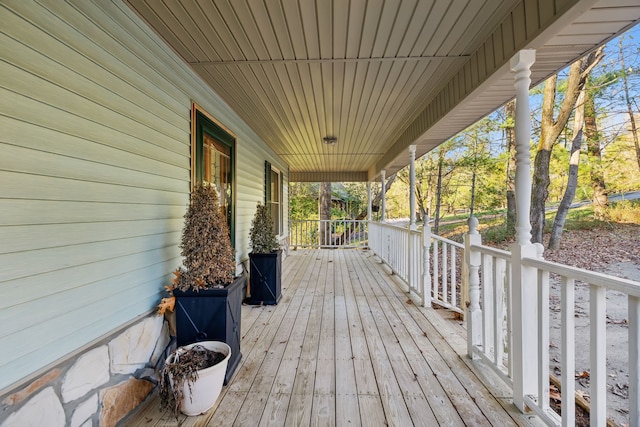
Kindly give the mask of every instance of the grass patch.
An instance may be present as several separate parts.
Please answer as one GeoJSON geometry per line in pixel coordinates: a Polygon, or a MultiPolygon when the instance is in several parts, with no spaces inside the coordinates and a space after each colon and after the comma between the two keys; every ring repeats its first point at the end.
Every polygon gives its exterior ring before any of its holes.
{"type": "MultiPolygon", "coordinates": [[[[577,208],[570,209],[564,224],[564,230],[574,231],[579,230],[591,230],[600,227],[609,225],[604,221],[595,217],[593,207],[589,205],[577,208]]],[[[545,218],[546,218],[545,225],[545,232],[550,232],[556,215],[556,211],[546,213],[545,218]]]]}
{"type": "MultiPolygon", "coordinates": [[[[603,219],[595,217],[593,207],[589,205],[569,210],[564,226],[565,231],[591,230],[599,228],[611,228],[618,224],[635,224],[640,225],[640,200],[613,202],[608,208],[603,219]]],[[[506,231],[506,212],[494,212],[478,213],[479,222],[479,231],[482,236],[483,243],[498,245],[509,243],[515,238],[506,231]]],[[[466,223],[468,216],[457,215],[443,218],[439,228],[438,234],[454,241],[462,242],[462,237],[468,230],[466,223]]],[[[550,232],[557,212],[546,212],[545,232],[550,232]]]]}
{"type": "Polygon", "coordinates": [[[636,224],[640,225],[640,199],[630,200],[632,201],[627,200],[614,203],[610,206],[606,213],[606,217],[608,221],[619,223],[636,224]]]}

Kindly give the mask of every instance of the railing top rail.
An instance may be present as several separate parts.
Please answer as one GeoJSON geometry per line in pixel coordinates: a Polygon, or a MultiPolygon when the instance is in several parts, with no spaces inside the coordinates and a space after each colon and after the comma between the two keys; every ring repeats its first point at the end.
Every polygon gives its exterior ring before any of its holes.
{"type": "Polygon", "coordinates": [[[450,245],[456,247],[463,249],[464,249],[464,245],[460,243],[453,241],[438,235],[434,234],[430,235],[433,239],[441,241],[450,245]]]}
{"type": "Polygon", "coordinates": [[[383,222],[379,222],[373,221],[372,224],[378,226],[389,228],[393,228],[397,229],[406,230],[408,226],[404,225],[399,225],[391,223],[383,222]]]}
{"type": "Polygon", "coordinates": [[[511,260],[511,253],[507,251],[487,246],[481,245],[482,246],[476,245],[471,245],[471,249],[478,251],[485,254],[495,256],[493,257],[509,260],[511,260]]]}
{"type": "Polygon", "coordinates": [[[522,258],[522,265],[533,267],[544,270],[566,277],[571,278],[624,293],[633,296],[640,297],[640,283],[627,279],[619,278],[602,273],[590,271],[580,268],[557,263],[543,259],[527,258],[522,258]]]}

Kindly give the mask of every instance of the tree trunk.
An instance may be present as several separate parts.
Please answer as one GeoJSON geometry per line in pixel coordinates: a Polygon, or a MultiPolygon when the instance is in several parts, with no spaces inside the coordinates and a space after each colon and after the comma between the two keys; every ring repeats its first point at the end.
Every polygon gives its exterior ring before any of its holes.
{"type": "Polygon", "coordinates": [[[623,43],[621,36],[619,41],[620,53],[620,60],[622,71],[623,81],[623,85],[624,89],[628,115],[629,115],[631,132],[632,137],[635,147],[637,164],[640,170],[640,144],[639,140],[638,135],[632,103],[629,93],[629,87],[628,83],[627,70],[625,65],[623,49],[623,43]]]}
{"type": "Polygon", "coordinates": [[[477,169],[478,159],[478,145],[479,131],[476,126],[473,133],[473,149],[472,172],[471,189],[470,200],[469,215],[470,217],[474,215],[475,202],[476,186],[477,169]]]}
{"type": "Polygon", "coordinates": [[[439,159],[437,180],[436,195],[435,219],[434,224],[434,234],[438,234],[438,231],[440,219],[441,200],[442,180],[442,169],[443,159],[442,154],[439,159]]]}
{"type": "Polygon", "coordinates": [[[418,213],[417,211],[418,216],[417,221],[425,223],[427,219],[427,215],[424,207],[425,205],[424,194],[423,196],[422,190],[420,186],[416,186],[416,194],[418,209],[418,213]]]}
{"type": "Polygon", "coordinates": [[[571,147],[568,176],[566,187],[564,194],[557,211],[552,228],[549,242],[548,249],[556,251],[559,247],[565,221],[569,210],[574,198],[577,186],[578,178],[578,171],[583,132],[582,127],[585,120],[585,106],[584,101],[586,92],[582,91],[577,101],[577,106],[574,118],[574,136],[571,147]]]}
{"type": "Polygon", "coordinates": [[[571,152],[567,185],[563,197],[559,205],[554,221],[548,245],[548,249],[556,251],[559,247],[565,221],[569,210],[574,198],[577,186],[578,178],[578,171],[580,152],[580,148],[582,141],[582,129],[574,138],[571,149],[571,152]]]}
{"type": "Polygon", "coordinates": [[[580,92],[584,87],[588,75],[591,70],[602,58],[602,48],[582,59],[572,64],[569,71],[565,96],[559,110],[557,118],[553,120],[556,92],[557,75],[550,76],[545,83],[543,98],[540,138],[535,158],[532,188],[531,211],[532,243],[542,243],[545,223],[545,215],[546,203],[550,181],[549,170],[549,164],[553,147],[569,119],[580,92]]]}
{"type": "Polygon", "coordinates": [[[506,234],[510,237],[515,236],[516,212],[515,187],[515,134],[514,130],[515,116],[515,99],[506,104],[505,109],[506,116],[505,133],[508,157],[506,184],[507,213],[506,224],[506,234]]]}
{"type": "Polygon", "coordinates": [[[469,215],[470,217],[474,215],[475,194],[476,184],[476,171],[475,166],[472,172],[471,195],[470,204],[470,211],[469,215]]]}
{"type": "Polygon", "coordinates": [[[606,187],[604,176],[604,170],[602,164],[601,147],[600,136],[597,130],[596,114],[594,96],[592,91],[587,90],[585,98],[584,113],[585,129],[585,133],[587,145],[587,152],[591,168],[590,176],[593,193],[593,199],[594,215],[598,218],[603,218],[608,205],[608,194],[606,187]]]}
{"type": "Polygon", "coordinates": [[[331,237],[332,231],[330,226],[332,201],[331,198],[331,182],[320,183],[319,200],[319,217],[320,221],[319,228],[319,243],[321,247],[331,244],[331,237]]]}
{"type": "Polygon", "coordinates": [[[543,239],[545,220],[546,200],[548,196],[549,176],[549,165],[551,154],[551,150],[541,150],[536,153],[534,164],[534,171],[532,191],[531,213],[530,217],[532,230],[532,242],[542,243],[543,239]]]}

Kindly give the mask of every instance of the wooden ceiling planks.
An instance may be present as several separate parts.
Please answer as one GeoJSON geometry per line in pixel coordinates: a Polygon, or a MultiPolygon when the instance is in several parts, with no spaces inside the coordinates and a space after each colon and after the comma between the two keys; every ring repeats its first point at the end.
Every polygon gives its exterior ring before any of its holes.
{"type": "MultiPolygon", "coordinates": [[[[458,105],[505,63],[516,48],[520,48],[540,33],[546,23],[554,21],[558,10],[565,11],[587,0],[406,0],[266,0],[255,2],[244,0],[179,0],[168,2],[145,0],[126,0],[229,104],[276,152],[286,158],[292,171],[309,173],[320,172],[378,171],[386,165],[400,164],[393,158],[414,138],[434,141],[425,131],[441,136],[467,126],[469,117],[479,117],[507,99],[501,82],[494,96],[485,88],[481,98],[475,93],[469,106],[458,105]],[[331,147],[321,143],[324,136],[337,136],[338,144],[331,147]],[[448,114],[453,108],[458,115],[448,114]]],[[[606,38],[638,20],[638,0],[609,0],[594,4],[591,0],[588,7],[574,7],[581,11],[545,41],[553,47],[539,46],[539,66],[531,76],[546,75],[606,38]]]]}

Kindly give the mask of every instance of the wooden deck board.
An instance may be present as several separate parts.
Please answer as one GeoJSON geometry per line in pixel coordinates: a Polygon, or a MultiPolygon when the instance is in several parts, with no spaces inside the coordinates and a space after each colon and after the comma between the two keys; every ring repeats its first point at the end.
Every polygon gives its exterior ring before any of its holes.
{"type": "Polygon", "coordinates": [[[441,317],[437,310],[417,306],[368,250],[302,250],[291,252],[283,266],[283,297],[277,306],[243,306],[242,345],[243,358],[234,376],[211,411],[198,417],[175,417],[159,410],[159,399],[155,393],[136,412],[121,422],[121,426],[277,426],[337,426],[530,425],[538,423],[517,411],[500,382],[480,372],[478,366],[465,356],[466,344],[459,325],[441,317]]]}

